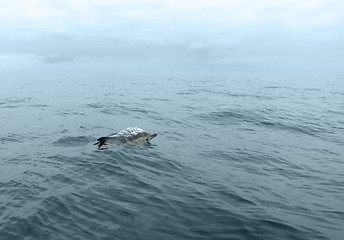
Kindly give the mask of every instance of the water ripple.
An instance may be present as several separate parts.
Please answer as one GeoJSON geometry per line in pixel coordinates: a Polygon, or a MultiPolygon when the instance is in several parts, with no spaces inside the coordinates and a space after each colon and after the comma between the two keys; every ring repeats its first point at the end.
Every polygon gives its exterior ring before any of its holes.
{"type": "Polygon", "coordinates": [[[53,72],[0,73],[8,81],[0,90],[1,125],[3,130],[0,139],[0,239],[57,239],[265,239],[325,239],[338,240],[342,239],[344,177],[343,172],[343,113],[342,74],[240,73],[185,73],[90,71],[53,72]],[[99,137],[128,126],[133,125],[148,129],[155,129],[159,135],[149,148],[139,145],[114,146],[101,151],[91,144],[99,137]]]}
{"type": "Polygon", "coordinates": [[[79,136],[75,137],[67,136],[65,137],[63,137],[54,142],[53,144],[57,146],[68,147],[73,147],[84,146],[95,140],[95,138],[91,136],[79,136]]]}

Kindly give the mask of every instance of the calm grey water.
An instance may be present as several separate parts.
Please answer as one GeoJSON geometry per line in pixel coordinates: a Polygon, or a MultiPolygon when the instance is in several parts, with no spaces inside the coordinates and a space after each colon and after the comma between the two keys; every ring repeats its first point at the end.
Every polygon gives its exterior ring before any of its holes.
{"type": "Polygon", "coordinates": [[[344,74],[316,73],[218,73],[99,71],[71,71],[67,72],[0,72],[0,240],[23,239],[250,239],[344,239],[344,74]],[[105,136],[131,126],[140,127],[159,136],[152,140],[152,146],[119,146],[99,151],[92,145],[98,137],[105,136]]]}

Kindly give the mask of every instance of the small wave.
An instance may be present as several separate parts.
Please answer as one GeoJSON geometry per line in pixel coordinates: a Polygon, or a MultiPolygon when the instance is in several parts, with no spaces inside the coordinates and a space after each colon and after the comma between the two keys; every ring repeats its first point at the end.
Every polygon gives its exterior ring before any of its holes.
{"type": "Polygon", "coordinates": [[[229,204],[243,207],[241,206],[256,206],[257,204],[252,201],[241,196],[237,193],[233,192],[229,192],[228,189],[222,189],[217,191],[214,193],[218,194],[219,198],[226,202],[227,203],[231,203],[229,204]]]}
{"type": "Polygon", "coordinates": [[[128,110],[127,107],[120,104],[114,103],[103,102],[100,102],[96,103],[90,103],[84,106],[88,108],[100,109],[100,112],[104,113],[109,114],[117,115],[119,112],[125,112],[128,110]]]}
{"type": "Polygon", "coordinates": [[[253,124],[259,126],[263,126],[272,129],[290,131],[308,135],[313,136],[317,136],[320,134],[333,134],[334,132],[319,125],[315,125],[311,123],[303,122],[299,119],[293,119],[292,120],[293,116],[281,116],[272,118],[269,115],[277,114],[272,112],[270,113],[262,111],[262,113],[251,111],[220,111],[218,112],[213,112],[206,114],[198,115],[198,117],[205,121],[214,123],[220,125],[250,124],[253,124]]]}
{"type": "Polygon", "coordinates": [[[157,102],[155,101],[162,102],[172,102],[172,100],[170,99],[164,98],[150,97],[148,98],[144,98],[141,100],[148,101],[150,102],[151,101],[157,102]]]}
{"type": "Polygon", "coordinates": [[[2,104],[2,108],[15,108],[22,107],[22,105],[26,103],[32,99],[30,98],[4,98],[0,103],[1,106],[2,104]]]}
{"type": "Polygon", "coordinates": [[[87,115],[83,112],[78,111],[74,111],[62,109],[60,110],[58,110],[58,115],[62,116],[65,115],[79,115],[83,116],[87,115]]]}
{"type": "Polygon", "coordinates": [[[20,135],[12,133],[10,133],[6,136],[2,137],[0,137],[0,141],[1,143],[12,142],[20,142],[22,141],[24,137],[20,135]]]}
{"type": "Polygon", "coordinates": [[[61,138],[53,143],[53,144],[57,146],[70,147],[74,147],[83,146],[89,144],[90,142],[95,140],[95,138],[94,137],[86,136],[82,136],[72,137],[69,136],[61,138]]]}
{"type": "Polygon", "coordinates": [[[318,88],[304,88],[305,91],[310,91],[315,92],[313,91],[317,92],[320,92],[322,90],[318,88]]]}
{"type": "Polygon", "coordinates": [[[222,125],[237,124],[241,122],[254,122],[255,120],[260,118],[251,112],[235,111],[219,111],[217,112],[212,112],[208,114],[203,114],[198,116],[203,120],[209,121],[215,123],[219,125],[222,125]]]}
{"type": "Polygon", "coordinates": [[[318,235],[317,233],[312,230],[308,230],[307,228],[299,229],[293,224],[276,219],[264,219],[262,220],[258,220],[254,221],[255,223],[256,228],[260,233],[262,235],[264,234],[266,237],[266,239],[298,239],[303,240],[301,239],[306,239],[311,235],[313,235],[314,239],[328,239],[322,235],[318,235]]]}
{"type": "Polygon", "coordinates": [[[38,108],[42,109],[41,108],[51,107],[51,106],[44,104],[31,104],[33,105],[29,105],[29,107],[38,108]]]}
{"type": "Polygon", "coordinates": [[[191,95],[196,94],[200,91],[194,89],[190,89],[188,90],[179,92],[178,95],[191,95]]]}
{"type": "Polygon", "coordinates": [[[298,89],[293,87],[287,86],[266,86],[262,88],[268,89],[279,90],[296,90],[298,89]]]}
{"type": "Polygon", "coordinates": [[[86,107],[89,108],[99,109],[100,112],[104,114],[111,115],[116,115],[120,114],[127,115],[131,112],[141,113],[146,115],[148,112],[148,111],[142,108],[135,107],[131,108],[132,107],[121,105],[123,104],[109,103],[89,103],[91,104],[87,104],[86,107]]]}
{"type": "Polygon", "coordinates": [[[255,124],[260,125],[261,125],[265,126],[269,128],[273,128],[277,130],[284,130],[289,131],[296,132],[312,136],[316,136],[316,133],[321,132],[316,129],[308,127],[309,126],[293,125],[289,125],[282,123],[278,122],[262,121],[255,124]]]}
{"type": "Polygon", "coordinates": [[[89,103],[91,104],[87,104],[86,107],[98,109],[101,108],[102,108],[106,105],[99,103],[89,103]]]}

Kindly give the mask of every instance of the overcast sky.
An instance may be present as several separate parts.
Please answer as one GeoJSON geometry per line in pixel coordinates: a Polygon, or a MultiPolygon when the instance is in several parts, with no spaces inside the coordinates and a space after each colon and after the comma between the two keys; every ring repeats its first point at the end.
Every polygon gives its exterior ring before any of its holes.
{"type": "Polygon", "coordinates": [[[342,71],[344,64],[344,0],[141,0],[0,0],[0,70],[71,69],[144,69],[210,69],[279,71],[342,71]]]}

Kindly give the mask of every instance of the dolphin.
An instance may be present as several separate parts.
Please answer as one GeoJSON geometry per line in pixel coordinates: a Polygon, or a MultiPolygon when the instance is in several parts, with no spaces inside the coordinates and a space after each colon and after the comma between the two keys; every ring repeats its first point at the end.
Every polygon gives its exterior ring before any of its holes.
{"type": "Polygon", "coordinates": [[[142,129],[135,127],[130,127],[128,128],[123,130],[113,135],[108,136],[106,137],[102,137],[98,138],[97,142],[94,143],[94,145],[98,145],[98,149],[103,149],[102,146],[105,145],[109,144],[113,144],[140,143],[147,143],[149,144],[151,139],[155,138],[157,136],[156,132],[155,134],[151,134],[142,130],[142,129]]]}

